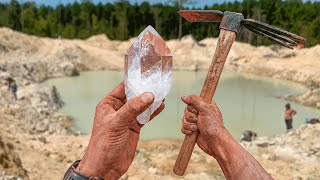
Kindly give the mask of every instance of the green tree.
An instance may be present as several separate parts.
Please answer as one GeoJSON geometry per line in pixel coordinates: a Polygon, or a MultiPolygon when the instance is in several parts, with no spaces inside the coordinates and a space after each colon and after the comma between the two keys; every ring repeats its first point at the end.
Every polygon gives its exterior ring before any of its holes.
{"type": "Polygon", "coordinates": [[[21,30],[22,28],[20,19],[21,11],[20,5],[16,0],[12,0],[8,6],[7,6],[9,10],[8,13],[9,13],[8,18],[9,16],[8,23],[9,23],[8,26],[13,29],[16,30],[21,30]]]}
{"type": "MultiPolygon", "coordinates": [[[[37,5],[31,1],[24,1],[23,5],[16,0],[12,0],[6,3],[0,2],[0,26],[5,26],[26,33],[41,36],[71,38],[87,38],[92,35],[97,34],[104,33],[111,39],[115,39],[124,40],[136,36],[148,25],[154,26],[164,39],[180,38],[184,35],[188,34],[192,34],[195,39],[200,40],[207,37],[217,37],[219,33],[219,25],[216,23],[191,23],[183,20],[176,12],[180,9],[187,8],[185,3],[189,4],[196,1],[180,0],[166,0],[166,2],[171,2],[171,4],[150,4],[146,2],[131,4],[125,0],[119,0],[114,3],[103,3],[93,4],[90,0],[75,1],[71,4],[63,5],[59,5],[55,7],[37,5]]],[[[212,9],[224,11],[232,11],[242,13],[245,18],[252,18],[279,27],[307,38],[306,46],[312,46],[320,43],[320,12],[320,2],[314,2],[298,0],[244,0],[240,1],[226,2],[220,4],[214,4],[211,6],[206,6],[202,9],[212,9]]],[[[238,36],[236,40],[250,43],[254,45],[268,45],[272,43],[248,31],[244,27],[242,31],[238,36]]]]}

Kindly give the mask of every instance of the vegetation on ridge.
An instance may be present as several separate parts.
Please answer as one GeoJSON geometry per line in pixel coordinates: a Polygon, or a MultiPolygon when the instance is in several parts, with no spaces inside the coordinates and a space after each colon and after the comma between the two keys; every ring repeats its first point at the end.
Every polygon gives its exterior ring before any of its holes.
{"type": "MultiPolygon", "coordinates": [[[[179,8],[178,5],[171,5],[156,4],[152,5],[147,2],[139,4],[131,4],[127,1],[122,0],[118,1],[113,4],[108,3],[104,4],[103,3],[95,4],[88,0],[79,3],[75,0],[73,4],[64,5],[60,5],[56,7],[46,6],[38,6],[33,2],[27,1],[22,5],[16,0],[12,0],[8,3],[0,3],[0,26],[6,26],[18,31],[39,36],[70,38],[87,38],[92,35],[97,34],[104,33],[111,39],[124,40],[136,36],[149,24],[155,27],[158,32],[166,39],[173,39],[178,38],[178,29],[179,18],[177,12],[179,8]]],[[[244,0],[241,2],[237,1],[220,4],[215,4],[209,7],[205,5],[204,9],[214,9],[224,11],[233,11],[242,13],[245,18],[250,18],[262,21],[279,27],[307,38],[306,46],[312,46],[320,43],[320,2],[304,2],[301,0],[244,0]]],[[[198,40],[208,37],[214,37],[218,36],[218,23],[190,23],[184,20],[182,25],[183,35],[191,34],[198,40]]],[[[244,30],[238,38],[238,41],[247,42],[256,45],[267,45],[271,43],[259,37],[248,31],[244,30]]]]}

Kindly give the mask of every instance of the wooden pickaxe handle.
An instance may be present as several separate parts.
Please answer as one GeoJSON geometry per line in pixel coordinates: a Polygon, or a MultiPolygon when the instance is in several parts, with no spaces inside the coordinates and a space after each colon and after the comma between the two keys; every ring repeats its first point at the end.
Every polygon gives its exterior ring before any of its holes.
{"type": "MultiPolygon", "coordinates": [[[[223,29],[220,29],[220,33],[215,53],[207,75],[201,91],[200,97],[205,101],[209,103],[211,102],[217,86],[227,57],[231,47],[235,39],[237,34],[234,32],[223,29]]],[[[199,132],[195,132],[190,135],[186,135],[174,166],[173,172],[178,175],[182,176],[185,172],[187,167],[195,145],[197,138],[199,132]]]]}

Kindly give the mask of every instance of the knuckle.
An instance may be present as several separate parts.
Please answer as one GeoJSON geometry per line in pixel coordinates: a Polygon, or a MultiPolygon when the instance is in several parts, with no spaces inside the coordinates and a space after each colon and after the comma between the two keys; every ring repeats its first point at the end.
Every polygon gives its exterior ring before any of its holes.
{"type": "Polygon", "coordinates": [[[188,112],[189,112],[196,115],[198,114],[197,110],[193,107],[189,105],[187,108],[188,112]]]}
{"type": "Polygon", "coordinates": [[[188,114],[190,115],[187,115],[186,121],[189,122],[193,123],[196,122],[196,117],[195,116],[191,114],[192,115],[188,114]]]}
{"type": "Polygon", "coordinates": [[[96,105],[95,110],[97,111],[101,109],[102,106],[103,108],[104,103],[103,105],[103,101],[101,101],[96,105]]]}
{"type": "Polygon", "coordinates": [[[191,130],[191,125],[189,124],[185,124],[184,128],[188,130],[191,130]]]}
{"type": "Polygon", "coordinates": [[[192,125],[191,130],[194,131],[198,131],[198,127],[196,125],[192,125]]]}
{"type": "Polygon", "coordinates": [[[186,122],[184,122],[182,126],[182,127],[186,129],[190,129],[190,124],[186,122]]]}
{"type": "Polygon", "coordinates": [[[195,117],[196,119],[197,115],[193,113],[189,113],[190,118],[194,119],[195,117]]]}
{"type": "Polygon", "coordinates": [[[194,123],[185,123],[183,126],[184,129],[191,131],[196,131],[197,129],[197,125],[194,123]]]}
{"type": "Polygon", "coordinates": [[[197,129],[198,128],[194,125],[190,124],[188,126],[188,130],[192,131],[196,131],[197,129]]]}
{"type": "Polygon", "coordinates": [[[190,114],[187,110],[185,113],[185,118],[188,119],[190,118],[190,114]]]}
{"type": "Polygon", "coordinates": [[[191,112],[196,115],[199,114],[197,113],[199,112],[194,109],[193,108],[191,112]]]}

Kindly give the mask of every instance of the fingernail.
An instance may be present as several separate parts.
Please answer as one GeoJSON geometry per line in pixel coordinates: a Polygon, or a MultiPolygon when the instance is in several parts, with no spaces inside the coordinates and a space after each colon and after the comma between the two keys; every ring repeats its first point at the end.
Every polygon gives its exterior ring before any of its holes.
{"type": "Polygon", "coordinates": [[[182,99],[186,99],[188,97],[184,95],[185,96],[181,96],[182,99]]]}
{"type": "Polygon", "coordinates": [[[141,95],[142,100],[146,103],[149,103],[153,101],[154,99],[154,95],[152,93],[148,92],[144,93],[141,95]]]}
{"type": "Polygon", "coordinates": [[[191,125],[191,129],[194,131],[198,130],[197,129],[197,126],[195,125],[191,125]]]}

